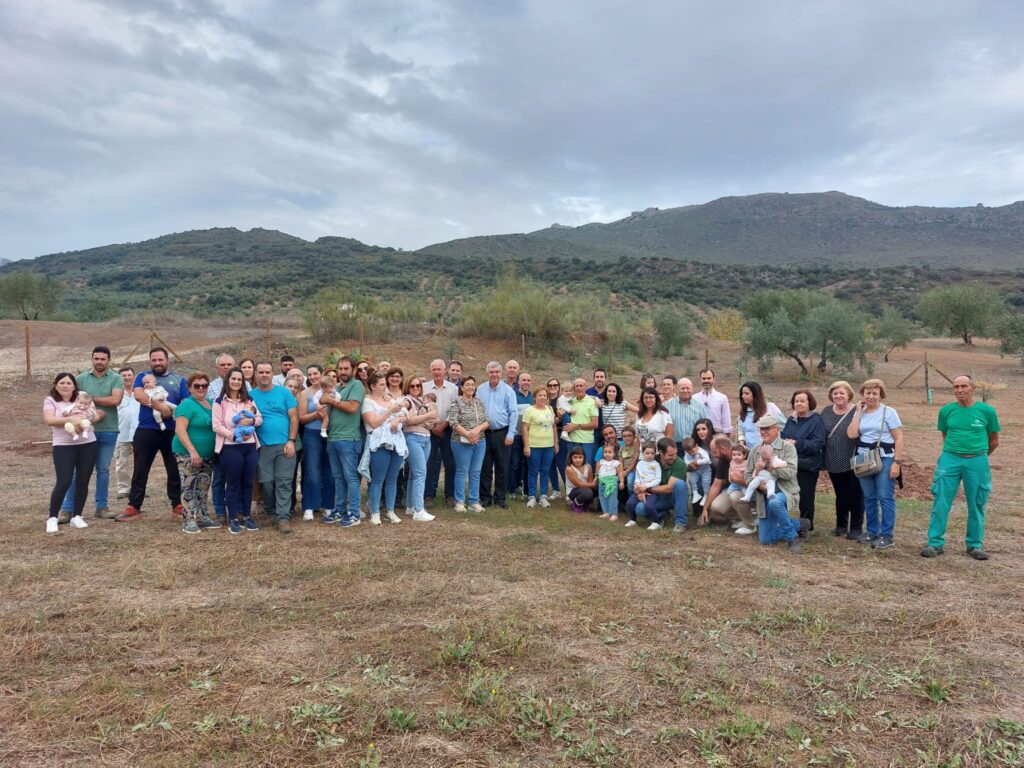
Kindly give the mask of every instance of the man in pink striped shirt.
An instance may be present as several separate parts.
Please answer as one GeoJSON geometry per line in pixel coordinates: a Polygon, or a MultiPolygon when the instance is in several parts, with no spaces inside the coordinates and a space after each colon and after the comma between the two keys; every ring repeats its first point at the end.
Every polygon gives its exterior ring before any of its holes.
{"type": "Polygon", "coordinates": [[[716,431],[731,436],[732,430],[731,413],[728,398],[725,394],[718,392],[715,388],[715,375],[713,370],[705,367],[700,373],[701,391],[695,395],[696,399],[707,407],[713,424],[716,431]]]}

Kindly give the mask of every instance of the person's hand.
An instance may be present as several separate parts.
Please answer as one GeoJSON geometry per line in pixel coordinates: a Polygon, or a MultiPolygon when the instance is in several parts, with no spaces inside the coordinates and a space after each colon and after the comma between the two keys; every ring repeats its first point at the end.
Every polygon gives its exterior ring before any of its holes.
{"type": "Polygon", "coordinates": [[[893,463],[890,468],[889,472],[889,476],[891,480],[896,480],[899,475],[901,470],[901,466],[893,463]]]}
{"type": "Polygon", "coordinates": [[[790,444],[795,446],[796,444],[796,440],[794,439],[785,439],[784,441],[790,444]]]}
{"type": "Polygon", "coordinates": [[[698,522],[699,526],[704,526],[708,524],[708,510],[704,509],[699,517],[698,522]]]}
{"type": "Polygon", "coordinates": [[[285,444],[283,451],[283,455],[287,458],[292,458],[295,456],[296,452],[294,441],[289,440],[285,444]]]}
{"type": "Polygon", "coordinates": [[[505,437],[504,444],[507,448],[508,447],[512,446],[514,442],[514,438],[505,437]]]}
{"type": "Polygon", "coordinates": [[[390,413],[396,413],[401,411],[404,407],[401,401],[395,401],[390,405],[388,409],[390,413]]]}
{"type": "Polygon", "coordinates": [[[620,480],[618,486],[620,490],[623,490],[625,488],[625,484],[623,480],[620,480]]]}
{"type": "Polygon", "coordinates": [[[255,426],[255,419],[250,417],[244,417],[239,420],[237,426],[255,426]]]}
{"type": "Polygon", "coordinates": [[[392,433],[398,432],[401,426],[401,421],[397,419],[389,421],[390,429],[392,433]]]}
{"type": "Polygon", "coordinates": [[[766,467],[765,463],[759,458],[755,463],[755,472],[763,471],[766,467]]]}
{"type": "Polygon", "coordinates": [[[563,432],[571,432],[576,430],[578,426],[573,423],[569,423],[563,427],[563,432]]]}
{"type": "Polygon", "coordinates": [[[693,471],[697,469],[698,463],[697,461],[693,461],[688,463],[687,466],[689,470],[693,471]]]}
{"type": "Polygon", "coordinates": [[[531,453],[531,449],[528,447],[524,447],[523,452],[524,457],[529,457],[531,453]]]}
{"type": "Polygon", "coordinates": [[[193,449],[190,453],[190,462],[192,467],[196,469],[200,467],[202,463],[202,459],[198,453],[198,452],[193,449]]]}
{"type": "Polygon", "coordinates": [[[316,414],[318,419],[324,418],[329,412],[327,406],[320,405],[316,410],[316,414]]]}
{"type": "Polygon", "coordinates": [[[105,410],[96,407],[96,416],[93,423],[101,421],[105,418],[107,414],[105,410]]]}

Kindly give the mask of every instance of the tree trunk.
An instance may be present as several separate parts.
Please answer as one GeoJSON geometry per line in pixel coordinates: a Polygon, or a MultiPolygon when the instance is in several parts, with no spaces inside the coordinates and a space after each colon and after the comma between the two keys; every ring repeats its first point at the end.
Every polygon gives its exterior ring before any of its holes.
{"type": "Polygon", "coordinates": [[[809,372],[804,362],[799,355],[793,353],[786,350],[779,350],[782,354],[791,358],[797,362],[803,374],[809,377],[809,372]]]}
{"type": "Polygon", "coordinates": [[[973,346],[972,337],[971,333],[964,330],[961,335],[965,345],[968,346],[973,346]]]}

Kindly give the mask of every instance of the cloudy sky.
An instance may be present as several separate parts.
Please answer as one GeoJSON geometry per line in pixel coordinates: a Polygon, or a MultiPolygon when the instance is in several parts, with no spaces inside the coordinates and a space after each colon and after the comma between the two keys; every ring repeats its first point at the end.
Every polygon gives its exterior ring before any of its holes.
{"type": "Polygon", "coordinates": [[[369,243],[411,248],[459,237],[610,220],[651,205],[667,207],[756,192],[840,190],[891,205],[1000,205],[1024,198],[1024,2],[778,0],[647,0],[641,3],[577,0],[3,0],[0,9],[0,258],[20,258],[213,226],[266,227],[304,237],[351,236],[369,243]]]}

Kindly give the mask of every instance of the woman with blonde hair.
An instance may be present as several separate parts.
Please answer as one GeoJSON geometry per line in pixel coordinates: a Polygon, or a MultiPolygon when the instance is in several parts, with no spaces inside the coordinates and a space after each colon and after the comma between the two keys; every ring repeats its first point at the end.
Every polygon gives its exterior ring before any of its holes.
{"type": "Polygon", "coordinates": [[[848,438],[858,441],[857,454],[863,457],[877,448],[881,459],[881,470],[874,474],[858,477],[864,497],[864,506],[867,531],[857,539],[860,543],[869,544],[876,549],[892,548],[896,513],[894,491],[896,480],[900,476],[903,453],[902,423],[896,410],[885,404],[886,390],[882,380],[873,378],[864,382],[860,389],[860,399],[847,429],[848,438]]]}
{"type": "Polygon", "coordinates": [[[836,525],[832,533],[838,537],[844,536],[850,540],[857,540],[863,532],[864,498],[860,483],[850,466],[850,459],[857,453],[857,441],[847,436],[847,429],[854,415],[854,390],[848,382],[840,380],[831,384],[828,390],[829,405],[823,407],[820,413],[826,432],[826,439],[823,455],[824,467],[829,476],[835,495],[836,525]]]}

